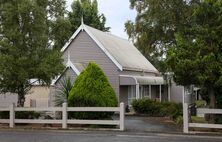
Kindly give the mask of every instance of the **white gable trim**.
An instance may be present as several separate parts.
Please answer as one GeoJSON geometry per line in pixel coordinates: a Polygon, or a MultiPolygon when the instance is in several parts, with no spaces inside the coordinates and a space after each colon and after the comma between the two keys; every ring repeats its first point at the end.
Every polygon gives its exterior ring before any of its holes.
{"type": "Polygon", "coordinates": [[[67,49],[70,44],[78,34],[79,32],[83,30],[86,31],[86,32],[95,42],[100,48],[111,60],[122,72],[123,68],[122,65],[110,54],[98,40],[93,35],[86,27],[86,26],[83,25],[85,24],[81,24],[80,26],[76,31],[71,37],[67,43],[65,44],[61,50],[61,52],[63,52],[67,49]]]}
{"type": "Polygon", "coordinates": [[[123,69],[122,65],[120,65],[116,59],[107,51],[104,47],[93,35],[94,34],[90,34],[92,33],[83,25],[84,29],[88,34],[96,43],[102,50],[112,61],[122,72],[123,69]]]}
{"type": "Polygon", "coordinates": [[[78,75],[80,74],[80,72],[70,60],[68,60],[67,65],[66,63],[67,67],[71,67],[74,72],[78,75]]]}
{"type": "Polygon", "coordinates": [[[66,47],[67,49],[70,44],[78,34],[78,33],[84,29],[83,25],[80,25],[80,26],[70,38],[65,44],[61,50],[60,51],[60,52],[64,52],[66,49],[66,47]]]}
{"type": "Polygon", "coordinates": [[[68,60],[67,64],[66,62],[66,67],[62,74],[61,74],[56,78],[58,79],[55,79],[52,83],[52,85],[56,85],[54,84],[61,78],[63,74],[67,69],[67,68],[71,68],[77,75],[77,77],[80,73],[80,72],[70,60],[68,60]]]}

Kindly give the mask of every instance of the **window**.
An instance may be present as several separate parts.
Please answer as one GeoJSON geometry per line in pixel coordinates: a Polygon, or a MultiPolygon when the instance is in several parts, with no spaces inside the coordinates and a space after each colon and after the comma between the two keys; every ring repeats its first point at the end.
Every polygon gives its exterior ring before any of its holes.
{"type": "Polygon", "coordinates": [[[136,100],[136,86],[128,86],[128,103],[130,106],[132,102],[135,98],[136,100]]]}
{"type": "Polygon", "coordinates": [[[147,85],[141,85],[140,88],[140,92],[139,90],[140,94],[140,98],[149,98],[149,86],[147,85]]]}

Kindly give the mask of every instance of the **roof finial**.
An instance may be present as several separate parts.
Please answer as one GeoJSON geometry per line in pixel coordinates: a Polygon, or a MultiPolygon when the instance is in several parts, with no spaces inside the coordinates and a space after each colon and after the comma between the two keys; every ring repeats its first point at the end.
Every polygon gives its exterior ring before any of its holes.
{"type": "Polygon", "coordinates": [[[83,16],[82,14],[81,21],[81,25],[85,24],[84,23],[83,16]]]}

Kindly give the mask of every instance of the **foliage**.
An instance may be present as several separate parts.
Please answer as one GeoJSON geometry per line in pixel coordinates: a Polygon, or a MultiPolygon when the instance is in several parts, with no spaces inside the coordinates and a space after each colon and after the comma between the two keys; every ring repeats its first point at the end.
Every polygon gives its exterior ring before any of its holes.
{"type": "Polygon", "coordinates": [[[197,108],[201,108],[205,107],[207,103],[206,102],[205,100],[199,100],[195,101],[195,103],[197,107],[197,108]]]}
{"type": "MultiPolygon", "coordinates": [[[[222,94],[221,96],[222,91],[222,87],[217,87],[216,90],[215,94],[216,96],[216,108],[221,109],[222,109],[222,94]]],[[[221,114],[217,114],[216,117],[215,122],[218,124],[222,124],[222,115],[221,114]]]]}
{"type": "Polygon", "coordinates": [[[51,24],[52,30],[51,32],[52,36],[52,40],[54,43],[53,48],[56,49],[60,50],[65,44],[68,40],[71,34],[72,34],[71,29],[71,24],[69,20],[68,19],[61,16],[59,17],[54,21],[53,20],[51,24]]]}
{"type": "Polygon", "coordinates": [[[68,97],[73,85],[72,85],[70,77],[66,78],[63,78],[59,84],[58,91],[59,93],[55,95],[55,101],[54,99],[55,105],[56,106],[63,106],[61,105],[65,102],[67,102],[68,97]]]}
{"type": "MultiPolygon", "coordinates": [[[[90,62],[85,70],[77,77],[73,87],[72,88],[69,95],[68,100],[68,105],[71,107],[116,107],[117,105],[117,99],[114,91],[109,82],[107,78],[100,67],[96,64],[92,62],[90,62]]],[[[94,112],[90,113],[86,113],[80,112],[78,113],[74,113],[73,112],[72,117],[76,118],[87,119],[106,118],[110,117],[113,113],[96,113],[94,112]]]]}
{"type": "Polygon", "coordinates": [[[127,21],[125,24],[125,30],[130,38],[146,58],[149,60],[162,72],[166,70],[166,66],[164,61],[165,59],[166,52],[171,45],[176,45],[175,34],[176,33],[184,30],[184,26],[190,25],[189,19],[190,13],[197,0],[183,1],[185,0],[169,0],[165,1],[161,0],[130,0],[130,5],[131,9],[135,9],[137,11],[137,15],[135,21],[127,21]]]}
{"type": "Polygon", "coordinates": [[[210,107],[215,109],[215,92],[216,88],[222,86],[222,51],[221,53],[222,45],[221,39],[222,33],[222,25],[221,27],[222,19],[221,17],[222,13],[221,7],[222,5],[222,1],[204,0],[199,3],[192,11],[191,24],[190,26],[185,27],[185,29],[188,34],[178,32],[176,38],[177,45],[171,48],[170,49],[167,54],[167,62],[168,66],[174,73],[174,79],[177,84],[184,85],[189,85],[193,84],[207,89],[207,93],[210,99],[210,107]]]}
{"type": "Polygon", "coordinates": [[[182,116],[182,111],[183,107],[182,109],[182,104],[178,104],[173,102],[165,102],[161,103],[160,115],[161,114],[163,116],[168,116],[173,119],[175,119],[179,116],[182,116]]]}
{"type": "Polygon", "coordinates": [[[23,111],[25,112],[16,112],[15,114],[15,118],[20,119],[38,119],[40,117],[40,113],[32,111],[27,112],[23,111]]]}
{"type": "Polygon", "coordinates": [[[9,112],[5,111],[1,111],[0,114],[0,119],[9,119],[9,112]]]}
{"type": "Polygon", "coordinates": [[[81,18],[85,19],[84,20],[84,23],[97,29],[103,31],[109,31],[110,27],[105,27],[106,19],[104,15],[103,14],[99,14],[98,9],[98,7],[97,0],[92,0],[94,1],[88,0],[75,0],[74,2],[73,0],[72,7],[71,5],[72,10],[68,15],[69,21],[71,22],[72,26],[71,32],[76,31],[79,26],[81,23],[81,18]]]}
{"type": "Polygon", "coordinates": [[[191,119],[192,123],[207,123],[207,122],[204,117],[191,116],[191,119]]]}
{"type": "Polygon", "coordinates": [[[68,14],[66,10],[66,0],[44,0],[44,3],[43,0],[39,0],[40,5],[45,3],[47,5],[42,5],[46,11],[47,17],[46,21],[47,27],[48,38],[50,47],[54,49],[60,50],[68,40],[72,32],[70,31],[71,29],[71,24],[69,20],[64,16],[68,14]]]}
{"type": "Polygon", "coordinates": [[[58,75],[62,71],[64,67],[62,63],[61,54],[57,50],[53,50],[53,45],[49,41],[55,42],[56,38],[53,38],[51,25],[58,16],[64,14],[61,6],[63,6],[62,1],[58,0],[24,0],[20,1],[16,0],[5,0],[0,2],[0,77],[0,92],[8,92],[17,93],[19,97],[18,102],[19,107],[24,105],[25,94],[29,91],[32,84],[29,79],[37,78],[40,83],[45,84],[51,84],[51,79],[58,75]]]}
{"type": "Polygon", "coordinates": [[[181,115],[177,117],[175,121],[176,123],[177,124],[182,125],[183,123],[183,116],[181,115]]]}
{"type": "MultiPolygon", "coordinates": [[[[26,111],[22,112],[24,111],[20,112],[15,112],[15,118],[18,119],[38,119],[40,117],[40,113],[32,111],[24,112],[26,111]]],[[[9,112],[5,111],[1,112],[0,113],[0,119],[9,119],[9,112]]]]}
{"type": "Polygon", "coordinates": [[[182,115],[182,106],[181,104],[177,104],[172,102],[158,102],[154,100],[148,99],[137,99],[139,100],[134,100],[132,103],[133,108],[137,113],[144,114],[151,116],[165,116],[169,117],[173,119],[176,119],[177,117],[182,115]]]}
{"type": "Polygon", "coordinates": [[[136,99],[138,100],[133,100],[132,105],[135,112],[143,114],[147,114],[151,116],[158,116],[160,111],[160,103],[150,99],[136,99]]]}

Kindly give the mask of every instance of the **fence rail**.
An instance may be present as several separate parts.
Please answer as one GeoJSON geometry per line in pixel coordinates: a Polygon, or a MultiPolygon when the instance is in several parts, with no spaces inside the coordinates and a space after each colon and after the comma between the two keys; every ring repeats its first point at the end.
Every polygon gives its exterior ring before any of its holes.
{"type": "Polygon", "coordinates": [[[122,130],[122,132],[125,128],[124,123],[125,117],[124,119],[125,115],[124,103],[120,103],[120,106],[118,107],[67,107],[67,103],[63,103],[63,106],[61,107],[51,107],[33,108],[15,107],[13,104],[11,105],[7,108],[0,108],[0,111],[9,111],[9,119],[0,119],[0,123],[9,123],[9,125],[12,129],[14,127],[15,123],[26,123],[49,124],[62,124],[62,128],[66,129],[67,128],[67,124],[88,124],[107,125],[118,125],[120,130],[122,130]],[[68,119],[68,112],[119,112],[119,120],[86,120],[72,119],[68,119]],[[62,118],[61,120],[57,120],[43,119],[45,120],[37,119],[16,119],[15,116],[15,112],[17,111],[51,111],[53,112],[58,111],[62,112],[62,118]]]}
{"type": "Polygon", "coordinates": [[[222,129],[222,125],[220,124],[212,124],[198,123],[189,123],[189,127],[193,127],[202,128],[211,128],[222,129]]]}
{"type": "MultiPolygon", "coordinates": [[[[222,129],[222,124],[215,124],[199,123],[190,123],[189,120],[189,115],[190,117],[189,110],[188,112],[189,107],[187,103],[184,103],[183,106],[183,113],[184,129],[184,133],[188,133],[189,131],[189,127],[196,128],[211,128],[222,129]]],[[[200,108],[196,111],[198,111],[198,114],[202,116],[201,114],[203,114],[203,116],[206,114],[222,114],[222,109],[210,109],[204,108],[200,108]]]]}
{"type": "Polygon", "coordinates": [[[222,109],[213,109],[203,108],[199,108],[197,109],[198,113],[203,114],[222,114],[222,109]]]}

